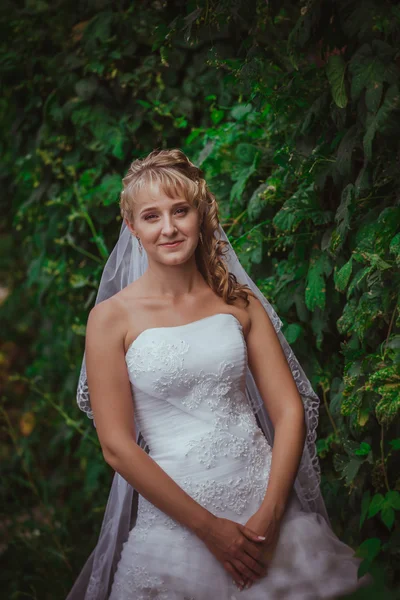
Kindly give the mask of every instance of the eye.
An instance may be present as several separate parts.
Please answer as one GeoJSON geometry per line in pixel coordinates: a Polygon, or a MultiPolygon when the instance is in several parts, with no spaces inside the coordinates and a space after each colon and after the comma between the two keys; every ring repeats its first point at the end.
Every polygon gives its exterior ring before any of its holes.
{"type": "MultiPolygon", "coordinates": [[[[188,208],[178,208],[176,212],[180,211],[184,211],[184,215],[185,214],[188,212],[188,208]]],[[[144,220],[152,220],[151,217],[157,216],[153,214],[152,214],[145,216],[144,220]]]]}

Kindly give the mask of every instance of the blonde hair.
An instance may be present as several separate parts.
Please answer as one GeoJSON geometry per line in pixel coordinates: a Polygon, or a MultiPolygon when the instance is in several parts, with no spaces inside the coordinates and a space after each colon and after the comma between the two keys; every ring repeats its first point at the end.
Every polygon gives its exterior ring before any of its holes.
{"type": "Polygon", "coordinates": [[[202,239],[195,251],[196,264],[205,281],[217,295],[221,297],[228,304],[232,304],[239,298],[243,299],[249,306],[248,294],[255,295],[246,284],[240,284],[234,274],[229,272],[224,256],[228,248],[228,243],[224,240],[217,240],[214,234],[219,228],[218,206],[215,197],[209,189],[203,176],[203,172],[191,162],[181,150],[177,149],[154,150],[145,158],[135,160],[131,165],[126,175],[123,179],[123,190],[120,196],[120,206],[121,216],[132,225],[134,221],[133,208],[136,202],[136,193],[148,185],[158,184],[167,196],[171,198],[182,197],[198,210],[200,216],[202,239]]]}

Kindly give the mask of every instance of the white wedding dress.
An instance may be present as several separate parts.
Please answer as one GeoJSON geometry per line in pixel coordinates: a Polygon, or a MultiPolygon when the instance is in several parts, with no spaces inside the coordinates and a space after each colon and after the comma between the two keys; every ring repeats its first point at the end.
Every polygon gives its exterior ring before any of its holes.
{"type": "MultiPolygon", "coordinates": [[[[247,362],[247,349],[240,321],[231,313],[219,313],[185,325],[147,329],[138,336],[127,350],[126,361],[134,397],[134,409],[142,434],[149,446],[149,454],[189,495],[215,515],[244,524],[256,512],[264,497],[269,478],[272,450],[257,423],[244,391],[247,362]]],[[[303,512],[293,491],[282,522],[279,540],[267,575],[256,581],[248,590],[238,591],[230,575],[197,536],[140,496],[136,523],[123,547],[108,600],[307,600],[336,597],[365,584],[357,581],[358,558],[353,558],[354,551],[338,539],[320,515],[303,512]]]]}

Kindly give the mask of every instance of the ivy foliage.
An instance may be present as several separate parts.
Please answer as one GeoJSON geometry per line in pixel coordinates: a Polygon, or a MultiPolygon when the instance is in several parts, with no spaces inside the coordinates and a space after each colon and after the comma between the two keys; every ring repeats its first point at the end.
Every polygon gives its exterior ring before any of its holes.
{"type": "Polygon", "coordinates": [[[181,147],[204,172],[219,202],[222,222],[243,264],[285,322],[283,331],[321,399],[318,448],[323,474],[322,488],[335,532],[364,558],[359,573],[374,572],[377,584],[362,598],[393,597],[398,584],[400,485],[397,463],[399,459],[400,359],[399,275],[400,257],[399,152],[400,126],[400,9],[393,3],[379,0],[207,2],[105,2],[94,0],[72,6],[67,0],[52,4],[44,0],[23,3],[3,3],[1,18],[1,74],[3,82],[0,117],[2,135],[0,269],[8,294],[1,307],[3,340],[0,344],[3,434],[1,444],[5,482],[2,498],[8,597],[63,598],[96,541],[112,475],[104,461],[92,425],[77,410],[74,399],[83,347],[87,314],[94,302],[102,267],[116,240],[120,225],[117,204],[122,178],[132,160],[157,148],[181,147]]]}

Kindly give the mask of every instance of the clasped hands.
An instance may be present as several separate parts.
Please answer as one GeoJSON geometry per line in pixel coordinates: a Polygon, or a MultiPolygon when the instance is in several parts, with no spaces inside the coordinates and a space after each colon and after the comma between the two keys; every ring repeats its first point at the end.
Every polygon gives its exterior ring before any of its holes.
{"type": "Polygon", "coordinates": [[[256,513],[243,525],[224,518],[216,517],[202,539],[213,555],[217,558],[232,577],[237,586],[241,591],[244,587],[248,589],[254,581],[266,575],[279,538],[280,520],[273,516],[266,518],[256,513]],[[259,535],[266,539],[259,539],[259,535]]]}

